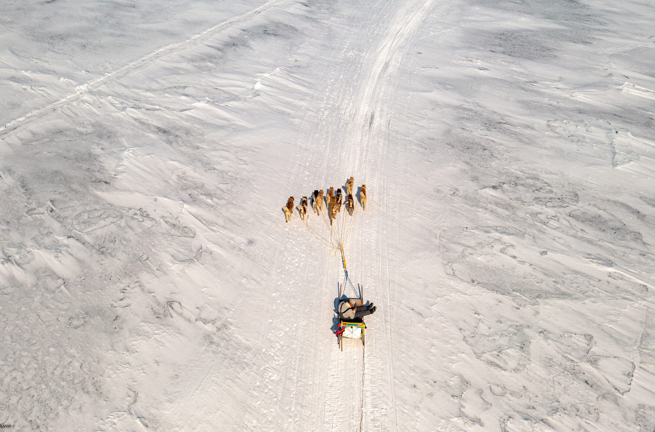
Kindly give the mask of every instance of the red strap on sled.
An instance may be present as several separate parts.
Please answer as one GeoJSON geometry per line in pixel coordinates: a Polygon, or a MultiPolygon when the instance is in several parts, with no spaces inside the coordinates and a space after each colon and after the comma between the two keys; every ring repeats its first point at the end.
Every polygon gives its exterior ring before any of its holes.
{"type": "Polygon", "coordinates": [[[341,324],[340,323],[338,329],[335,333],[335,336],[338,337],[343,333],[345,332],[345,327],[342,328],[341,324]]]}

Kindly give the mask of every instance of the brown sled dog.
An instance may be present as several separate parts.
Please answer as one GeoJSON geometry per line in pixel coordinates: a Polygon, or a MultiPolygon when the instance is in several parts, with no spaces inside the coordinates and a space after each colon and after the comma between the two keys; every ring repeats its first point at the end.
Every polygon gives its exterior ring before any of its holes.
{"type": "Polygon", "coordinates": [[[362,185],[360,189],[360,204],[362,205],[363,209],[364,210],[365,210],[367,202],[366,187],[366,185],[362,185]]]}
{"type": "Polygon", "coordinates": [[[323,198],[323,190],[319,191],[315,190],[312,196],[312,207],[315,213],[319,214],[320,216],[320,211],[322,210],[323,198]]]}
{"type": "Polygon", "coordinates": [[[351,216],[353,215],[354,207],[354,200],[352,194],[348,194],[348,197],[346,203],[346,207],[349,214],[351,216]]]}
{"type": "Polygon", "coordinates": [[[348,195],[352,194],[352,192],[354,184],[354,177],[353,179],[352,175],[346,184],[346,195],[348,195]]]}
{"type": "Polygon", "coordinates": [[[299,213],[302,220],[304,221],[306,215],[308,203],[308,198],[305,196],[301,198],[301,203],[299,207],[299,213]]]}
{"type": "Polygon", "coordinates": [[[322,208],[324,200],[324,192],[323,190],[319,190],[317,207],[317,211],[320,215],[320,211],[322,211],[322,208]]]}
{"type": "Polygon", "coordinates": [[[343,197],[341,189],[338,189],[336,193],[336,202],[337,212],[340,212],[341,207],[343,203],[343,197]]]}
{"type": "Polygon", "coordinates": [[[330,187],[328,192],[327,195],[327,204],[330,204],[332,199],[334,196],[334,188],[332,187],[330,187]]]}
{"type": "Polygon", "coordinates": [[[314,191],[312,195],[312,208],[315,213],[317,213],[317,209],[318,203],[317,204],[318,198],[318,190],[314,190],[314,191]]]}
{"type": "Polygon", "coordinates": [[[285,213],[285,221],[288,222],[291,218],[293,212],[294,204],[294,197],[290,197],[287,202],[286,206],[283,209],[285,213]]]}
{"type": "Polygon", "coordinates": [[[329,202],[329,208],[330,224],[332,224],[332,222],[336,217],[338,210],[336,201],[336,197],[334,195],[330,196],[328,195],[327,199],[329,202]]]}

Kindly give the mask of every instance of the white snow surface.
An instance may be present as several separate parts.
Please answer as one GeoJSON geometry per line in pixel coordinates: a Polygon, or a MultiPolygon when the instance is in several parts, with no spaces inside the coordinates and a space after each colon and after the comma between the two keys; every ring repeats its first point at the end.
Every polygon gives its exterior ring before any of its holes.
{"type": "MultiPolygon", "coordinates": [[[[269,0],[226,1],[10,0],[0,5],[0,179],[0,421],[18,431],[651,431],[655,430],[655,258],[655,7],[652,1],[568,0],[269,0]],[[368,206],[351,217],[341,211],[339,227],[352,223],[344,248],[350,278],[379,309],[367,319],[366,345],[347,339],[341,352],[335,336],[335,302],[344,273],[340,254],[311,233],[296,213],[288,224],[281,209],[289,196],[309,196],[313,190],[342,187],[350,176],[368,188],[368,206]]],[[[329,238],[329,224],[309,210],[309,227],[329,238]]]]}

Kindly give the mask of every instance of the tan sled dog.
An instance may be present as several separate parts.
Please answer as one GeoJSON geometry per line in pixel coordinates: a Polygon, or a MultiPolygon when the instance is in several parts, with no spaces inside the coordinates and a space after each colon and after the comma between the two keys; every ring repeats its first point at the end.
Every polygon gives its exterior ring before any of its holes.
{"type": "Polygon", "coordinates": [[[315,190],[312,195],[312,207],[314,212],[320,215],[319,210],[321,208],[322,202],[319,202],[319,191],[315,190]]]}
{"type": "Polygon", "coordinates": [[[319,190],[318,194],[317,207],[317,212],[319,215],[321,210],[322,211],[323,202],[324,198],[324,192],[323,190],[319,190]]]}
{"type": "Polygon", "coordinates": [[[308,198],[305,196],[301,198],[301,203],[299,207],[299,213],[302,220],[304,221],[306,215],[308,203],[308,198]]]}
{"type": "Polygon", "coordinates": [[[366,187],[366,185],[362,185],[360,189],[360,202],[364,210],[365,210],[367,202],[366,187]]]}
{"type": "Polygon", "coordinates": [[[283,209],[285,213],[285,221],[288,223],[291,218],[293,212],[294,204],[294,197],[290,197],[287,202],[286,206],[283,209]]]}
{"type": "Polygon", "coordinates": [[[331,224],[331,219],[333,202],[335,199],[334,192],[334,188],[330,187],[327,193],[326,198],[326,205],[330,218],[330,222],[331,224]]]}
{"type": "Polygon", "coordinates": [[[354,200],[352,194],[348,194],[348,197],[346,203],[346,207],[349,214],[351,216],[353,215],[354,207],[354,200]]]}
{"type": "Polygon", "coordinates": [[[324,190],[319,190],[321,191],[314,191],[312,203],[312,207],[315,212],[319,215],[322,210],[324,195],[323,197],[324,190]]]}
{"type": "Polygon", "coordinates": [[[352,175],[346,184],[346,195],[348,195],[352,194],[352,192],[354,184],[354,177],[353,179],[352,175]]]}
{"type": "Polygon", "coordinates": [[[327,198],[329,201],[329,208],[330,224],[332,224],[332,222],[336,217],[338,211],[336,203],[336,198],[333,194],[332,196],[328,196],[327,198]]]}

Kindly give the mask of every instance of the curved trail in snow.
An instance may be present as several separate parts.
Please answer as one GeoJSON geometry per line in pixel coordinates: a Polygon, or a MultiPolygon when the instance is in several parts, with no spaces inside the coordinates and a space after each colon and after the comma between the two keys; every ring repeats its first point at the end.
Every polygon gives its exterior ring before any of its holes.
{"type": "Polygon", "coordinates": [[[366,320],[368,325],[366,350],[355,340],[345,340],[344,351],[340,351],[333,335],[325,332],[323,323],[327,317],[335,315],[332,305],[336,294],[330,287],[342,278],[343,272],[341,260],[329,260],[326,250],[322,266],[324,273],[316,287],[322,289],[322,295],[313,295],[312,304],[321,311],[314,320],[307,338],[322,342],[304,348],[306,367],[318,368],[311,381],[313,389],[307,392],[314,400],[311,413],[322,418],[313,421],[307,430],[376,430],[398,430],[395,410],[393,365],[391,356],[393,316],[389,251],[392,247],[386,232],[393,228],[387,218],[399,201],[390,198],[389,176],[393,176],[389,162],[389,130],[393,119],[398,77],[413,36],[429,14],[441,14],[451,6],[448,2],[435,10],[434,0],[421,0],[401,4],[372,4],[362,7],[353,22],[364,21],[369,24],[363,29],[353,28],[340,44],[341,48],[327,77],[323,101],[311,118],[305,118],[296,157],[295,170],[289,181],[293,185],[317,185],[315,188],[342,187],[348,177],[354,176],[356,189],[363,183],[367,185],[369,204],[366,211],[360,211],[345,248],[350,278],[365,285],[365,299],[377,303],[380,311],[366,320]],[[370,21],[364,17],[371,12],[370,21]]]}
{"type": "Polygon", "coordinates": [[[222,22],[184,40],[164,46],[122,67],[93,80],[77,86],[75,91],[64,96],[58,100],[40,108],[33,110],[22,116],[11,121],[0,127],[0,137],[19,128],[29,122],[42,117],[55,110],[79,100],[91,91],[99,88],[110,82],[120,79],[164,57],[200,44],[220,33],[242,24],[282,2],[284,0],[271,0],[263,5],[237,16],[222,22]]]}

